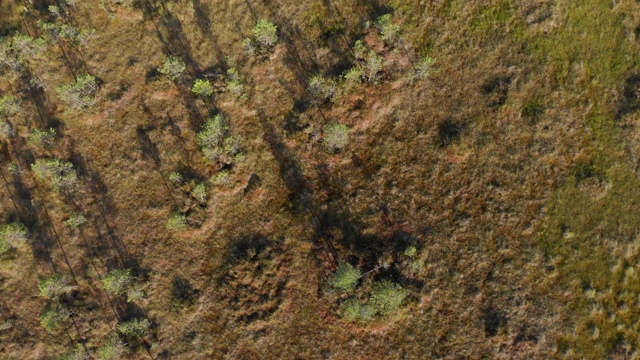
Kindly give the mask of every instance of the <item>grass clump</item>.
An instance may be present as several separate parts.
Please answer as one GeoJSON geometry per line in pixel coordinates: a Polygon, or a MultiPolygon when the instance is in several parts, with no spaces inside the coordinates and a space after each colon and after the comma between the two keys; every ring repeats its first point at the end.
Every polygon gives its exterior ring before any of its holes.
{"type": "Polygon", "coordinates": [[[98,84],[96,78],[91,75],[88,74],[79,76],[75,82],[70,83],[58,86],[55,90],[58,94],[59,98],[71,108],[74,109],[83,109],[92,106],[96,101],[95,96],[98,90],[98,84]]]}
{"type": "Polygon", "coordinates": [[[46,160],[42,159],[38,159],[35,163],[31,165],[31,168],[37,178],[50,181],[54,188],[58,190],[67,190],[72,188],[78,183],[77,175],[70,162],[66,162],[56,158],[46,160]]]}
{"type": "Polygon", "coordinates": [[[400,308],[401,304],[408,295],[408,291],[399,285],[387,280],[383,280],[373,284],[370,300],[371,305],[376,309],[376,311],[383,315],[387,315],[391,314],[400,308]]]}
{"type": "Polygon", "coordinates": [[[345,262],[341,262],[337,270],[333,275],[329,281],[329,284],[334,288],[342,291],[349,292],[354,290],[361,275],[360,270],[355,268],[350,264],[345,262]]]}
{"type": "Polygon", "coordinates": [[[159,72],[173,80],[177,79],[182,76],[182,75],[186,69],[186,66],[184,62],[181,58],[173,56],[168,56],[163,63],[158,69],[159,72]]]}
{"type": "Polygon", "coordinates": [[[194,93],[201,96],[208,96],[212,95],[214,91],[213,87],[209,81],[205,79],[199,79],[195,80],[194,84],[191,90],[194,93]]]}
{"type": "Polygon", "coordinates": [[[349,139],[349,135],[348,137],[349,130],[346,125],[341,124],[337,123],[332,123],[324,126],[323,131],[323,139],[325,147],[329,152],[334,153],[342,149],[348,145],[349,139]]]}
{"type": "Polygon", "coordinates": [[[72,285],[70,276],[64,275],[55,274],[49,278],[40,281],[39,288],[40,296],[56,301],[62,296],[70,293],[77,287],[72,285]]]}

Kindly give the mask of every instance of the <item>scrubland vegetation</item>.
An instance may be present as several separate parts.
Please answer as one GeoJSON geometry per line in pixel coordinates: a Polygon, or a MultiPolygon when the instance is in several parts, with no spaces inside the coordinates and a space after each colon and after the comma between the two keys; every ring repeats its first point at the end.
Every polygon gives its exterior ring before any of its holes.
{"type": "Polygon", "coordinates": [[[458,1],[358,0],[301,1],[67,0],[63,1],[0,1],[0,359],[21,359],[631,359],[640,358],[640,28],[640,2],[633,0],[458,1]]]}

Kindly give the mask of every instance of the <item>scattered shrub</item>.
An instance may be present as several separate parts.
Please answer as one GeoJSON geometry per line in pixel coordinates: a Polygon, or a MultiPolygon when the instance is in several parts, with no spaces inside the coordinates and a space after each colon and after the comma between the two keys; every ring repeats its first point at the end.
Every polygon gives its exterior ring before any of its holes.
{"type": "Polygon", "coordinates": [[[50,128],[47,130],[34,129],[29,136],[29,141],[34,144],[42,147],[46,149],[50,149],[53,145],[57,134],[54,128],[50,128]]]}
{"type": "Polygon", "coordinates": [[[238,71],[234,68],[230,68],[227,72],[227,90],[234,94],[234,95],[239,97],[243,96],[244,86],[240,78],[238,71]]]}
{"type": "Polygon", "coordinates": [[[0,120],[0,138],[4,138],[7,139],[11,137],[13,137],[14,133],[13,129],[10,123],[1,119],[0,120]]]}
{"type": "Polygon", "coordinates": [[[347,89],[352,89],[358,85],[362,83],[362,80],[364,76],[364,73],[361,68],[357,67],[353,67],[345,72],[342,77],[347,89]]]}
{"type": "Polygon", "coordinates": [[[277,26],[271,22],[265,19],[260,19],[257,23],[253,29],[253,34],[256,40],[260,43],[266,46],[271,46],[276,43],[278,39],[277,32],[277,26]]]}
{"type": "Polygon", "coordinates": [[[62,296],[71,292],[77,287],[72,285],[71,286],[71,277],[64,275],[55,274],[49,278],[41,280],[39,286],[40,296],[56,301],[62,296]]]}
{"type": "Polygon", "coordinates": [[[63,360],[86,360],[91,359],[89,355],[81,344],[77,344],[75,348],[70,352],[64,355],[59,359],[63,360]]]}
{"type": "Polygon", "coordinates": [[[337,123],[331,123],[324,126],[323,131],[323,138],[324,144],[327,150],[332,153],[340,150],[347,146],[349,139],[348,134],[349,130],[345,125],[337,123]]]}
{"type": "Polygon", "coordinates": [[[381,36],[381,39],[385,41],[392,42],[398,39],[400,30],[400,26],[393,24],[391,17],[391,14],[387,14],[377,18],[375,24],[381,36]]]}
{"type": "Polygon", "coordinates": [[[178,172],[171,172],[168,177],[169,181],[177,185],[181,184],[184,180],[183,176],[178,172]]]}
{"type": "Polygon", "coordinates": [[[339,315],[343,318],[349,321],[356,321],[365,323],[371,321],[375,317],[376,311],[374,307],[368,304],[363,304],[356,298],[349,298],[341,304],[339,311],[339,315]]]}
{"type": "Polygon", "coordinates": [[[148,319],[145,318],[141,319],[133,319],[127,322],[122,323],[117,327],[119,332],[126,336],[135,337],[144,337],[149,331],[151,323],[148,319]]]}
{"type": "Polygon", "coordinates": [[[47,331],[52,332],[58,329],[60,325],[67,321],[71,315],[71,311],[67,308],[63,306],[57,305],[53,306],[47,307],[40,317],[40,323],[47,331]]]}
{"type": "Polygon", "coordinates": [[[435,59],[428,56],[424,56],[416,65],[415,75],[414,73],[413,79],[422,80],[427,78],[432,70],[433,64],[435,64],[435,59]]]}
{"type": "Polygon", "coordinates": [[[409,257],[413,257],[416,255],[417,251],[416,247],[414,246],[409,246],[405,249],[404,254],[404,255],[409,257]]]}
{"type": "Polygon", "coordinates": [[[337,270],[328,282],[333,287],[339,290],[347,292],[354,290],[357,283],[361,275],[361,272],[348,263],[344,262],[340,262],[339,266],[337,270]]]}
{"type": "Polygon", "coordinates": [[[79,214],[75,213],[70,216],[68,220],[65,221],[66,225],[72,228],[77,228],[87,222],[87,221],[86,217],[81,214],[79,214]]]}
{"type": "Polygon", "coordinates": [[[15,115],[20,109],[20,103],[21,103],[19,99],[11,95],[5,95],[0,98],[0,117],[9,117],[15,115]]]}
{"type": "Polygon", "coordinates": [[[59,159],[48,159],[50,160],[37,159],[35,163],[30,166],[37,178],[49,180],[57,190],[66,190],[74,187],[77,183],[77,175],[71,163],[63,161],[59,159]]]}
{"type": "Polygon", "coordinates": [[[109,272],[102,280],[102,285],[105,291],[112,295],[117,296],[121,296],[125,294],[129,291],[132,286],[134,282],[134,278],[130,273],[130,269],[114,269],[109,272]]]}
{"type": "Polygon", "coordinates": [[[162,74],[169,77],[172,81],[180,77],[186,69],[186,66],[184,62],[181,58],[173,56],[168,56],[160,68],[157,70],[162,74]]]}
{"type": "Polygon", "coordinates": [[[216,185],[220,185],[225,186],[230,184],[229,173],[228,171],[220,171],[212,176],[210,179],[211,184],[216,185]]]}
{"type": "Polygon", "coordinates": [[[204,184],[205,183],[201,183],[194,187],[194,188],[191,192],[191,194],[197,201],[201,203],[205,203],[207,198],[207,195],[206,188],[204,184]]]}
{"type": "Polygon", "coordinates": [[[206,80],[200,79],[195,80],[195,81],[191,91],[198,95],[203,96],[209,96],[213,94],[213,87],[209,81],[205,79],[206,80]]]}
{"type": "Polygon", "coordinates": [[[313,97],[318,99],[325,100],[331,99],[334,95],[336,90],[336,85],[334,80],[327,79],[320,75],[315,75],[309,80],[308,84],[308,88],[313,97]]]}
{"type": "Polygon", "coordinates": [[[219,114],[214,117],[207,120],[201,132],[198,133],[198,142],[202,149],[205,159],[212,163],[217,163],[230,164],[237,160],[241,157],[241,143],[239,138],[230,134],[228,120],[219,114]]]}
{"type": "Polygon", "coordinates": [[[379,74],[383,68],[383,58],[379,56],[373,51],[369,51],[364,68],[364,75],[368,82],[378,83],[379,79],[379,74]]]}
{"type": "Polygon", "coordinates": [[[108,342],[108,343],[104,345],[97,349],[97,356],[99,360],[117,360],[121,359],[127,350],[125,344],[115,336],[108,342]]]}
{"type": "Polygon", "coordinates": [[[14,247],[26,241],[28,236],[28,233],[25,226],[21,223],[15,222],[16,223],[11,223],[0,226],[0,255],[3,255],[7,253],[14,247]]]}
{"type": "Polygon", "coordinates": [[[246,54],[252,56],[254,55],[256,50],[254,45],[251,39],[249,38],[244,38],[242,42],[242,44],[246,54]]]}
{"type": "Polygon", "coordinates": [[[386,280],[382,280],[373,284],[372,293],[371,292],[370,302],[380,314],[387,315],[392,313],[397,310],[408,295],[408,291],[403,288],[399,285],[386,280]]]}
{"type": "Polygon", "coordinates": [[[58,86],[56,90],[60,99],[73,109],[82,109],[91,106],[96,103],[95,96],[98,89],[98,84],[94,76],[86,74],[88,75],[79,76],[75,82],[58,86]]]}
{"type": "Polygon", "coordinates": [[[182,230],[186,228],[187,227],[187,223],[186,218],[184,215],[178,213],[174,213],[169,219],[166,224],[166,228],[170,230],[182,230]]]}
{"type": "Polygon", "coordinates": [[[361,40],[357,40],[354,45],[353,50],[356,59],[360,60],[365,58],[367,53],[367,48],[361,40]]]}

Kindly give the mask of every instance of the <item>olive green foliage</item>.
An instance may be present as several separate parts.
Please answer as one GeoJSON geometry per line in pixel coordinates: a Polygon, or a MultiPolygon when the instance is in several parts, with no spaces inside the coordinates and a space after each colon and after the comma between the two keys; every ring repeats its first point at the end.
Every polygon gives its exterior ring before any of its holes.
{"type": "Polygon", "coordinates": [[[97,349],[97,358],[100,360],[118,360],[122,359],[127,350],[125,344],[115,336],[107,343],[97,349]]]}
{"type": "Polygon", "coordinates": [[[0,255],[3,255],[9,252],[13,247],[17,246],[22,243],[26,242],[28,237],[28,233],[26,228],[23,224],[16,222],[12,223],[6,224],[0,226],[0,255]]]}
{"type": "Polygon", "coordinates": [[[263,45],[267,46],[271,46],[275,44],[278,40],[277,30],[277,26],[271,22],[265,19],[260,19],[256,24],[253,30],[253,34],[256,40],[263,45]]]}
{"type": "Polygon", "coordinates": [[[324,126],[323,131],[323,138],[324,144],[326,148],[329,152],[334,152],[338,151],[342,149],[348,145],[349,139],[348,135],[349,131],[345,125],[337,123],[331,123],[324,126]]]}
{"type": "Polygon", "coordinates": [[[109,272],[102,280],[102,285],[105,291],[112,295],[116,296],[120,296],[124,295],[131,289],[134,282],[134,278],[130,273],[130,269],[114,269],[109,272]]]}
{"type": "Polygon", "coordinates": [[[62,296],[70,293],[77,287],[72,285],[70,276],[55,274],[49,278],[40,281],[39,288],[40,296],[53,300],[58,300],[62,296]]]}
{"type": "Polygon", "coordinates": [[[46,160],[42,159],[38,159],[35,163],[31,165],[31,168],[37,178],[50,181],[53,187],[58,190],[67,190],[73,187],[77,184],[77,175],[71,163],[63,161],[59,159],[50,159],[46,160]]]}
{"type": "Polygon", "coordinates": [[[59,359],[61,360],[86,360],[90,358],[89,355],[81,344],[77,344],[75,348],[70,352],[64,355],[59,359]]]}
{"type": "Polygon", "coordinates": [[[191,192],[191,194],[197,201],[201,203],[205,203],[207,198],[207,193],[206,188],[204,183],[199,183],[201,184],[196,185],[191,192]]]}
{"type": "Polygon", "coordinates": [[[14,132],[11,124],[8,122],[4,120],[0,119],[0,138],[8,139],[14,135],[14,132]]]}
{"type": "Polygon", "coordinates": [[[67,308],[63,306],[59,305],[55,305],[47,307],[40,317],[40,323],[47,331],[52,332],[56,330],[64,323],[69,319],[71,315],[71,311],[67,308]]]}
{"type": "Polygon", "coordinates": [[[65,223],[66,225],[72,228],[77,228],[87,222],[87,220],[85,216],[81,214],[73,213],[65,223]]]}
{"type": "Polygon", "coordinates": [[[400,35],[400,27],[392,22],[391,14],[387,14],[377,18],[375,24],[383,40],[388,42],[392,42],[398,39],[400,35]]]}
{"type": "Polygon", "coordinates": [[[162,74],[168,77],[172,80],[174,80],[182,76],[182,75],[186,69],[186,66],[184,62],[181,58],[173,56],[168,56],[158,70],[162,74]]]}
{"type": "Polygon", "coordinates": [[[360,270],[355,268],[348,263],[344,262],[340,262],[339,266],[337,270],[329,280],[329,284],[334,288],[339,290],[348,292],[354,290],[361,275],[360,270]]]}
{"type": "Polygon", "coordinates": [[[209,96],[213,94],[213,88],[211,84],[208,80],[204,79],[197,79],[195,81],[191,91],[196,94],[202,96],[209,96]]]}
{"type": "Polygon", "coordinates": [[[416,63],[415,68],[415,72],[412,78],[414,80],[421,80],[425,79],[429,76],[436,61],[432,58],[428,56],[424,56],[420,61],[416,63]]]}
{"type": "Polygon", "coordinates": [[[48,8],[49,12],[54,15],[57,16],[61,16],[60,8],[58,6],[54,5],[49,5],[48,8]]]}
{"type": "Polygon", "coordinates": [[[174,213],[168,220],[166,224],[166,228],[170,230],[182,230],[186,228],[187,226],[187,221],[185,216],[181,214],[177,213],[174,213]]]}
{"type": "Polygon", "coordinates": [[[365,58],[365,57],[367,53],[367,48],[361,40],[357,40],[354,45],[353,47],[353,51],[356,58],[360,60],[365,58]]]}
{"type": "Polygon", "coordinates": [[[126,336],[135,337],[144,337],[149,331],[151,323],[148,319],[145,318],[141,319],[133,319],[127,322],[122,323],[117,327],[119,332],[126,336]]]}
{"type": "Polygon", "coordinates": [[[352,89],[356,87],[361,84],[364,76],[364,73],[362,69],[358,67],[353,67],[347,71],[341,76],[347,89],[352,89]]]}
{"type": "Polygon", "coordinates": [[[98,90],[98,84],[96,78],[91,75],[88,74],[79,76],[75,82],[70,83],[59,86],[55,89],[60,99],[72,109],[83,109],[92,106],[96,101],[95,96],[98,90]]]}
{"type": "Polygon", "coordinates": [[[417,250],[415,246],[409,246],[405,249],[404,254],[404,255],[409,257],[413,257],[417,254],[417,250]]]}
{"type": "Polygon", "coordinates": [[[213,185],[219,185],[223,186],[231,184],[230,183],[230,175],[228,171],[223,170],[213,175],[210,179],[210,183],[213,185]]]}
{"type": "Polygon", "coordinates": [[[373,284],[372,293],[371,292],[370,302],[380,314],[385,315],[391,314],[397,310],[408,295],[408,291],[403,288],[399,285],[386,280],[382,280],[373,284]]]}
{"type": "Polygon", "coordinates": [[[384,59],[373,51],[369,51],[364,66],[364,75],[368,82],[378,83],[380,78],[380,73],[383,69],[383,65],[384,59]]]}
{"type": "Polygon", "coordinates": [[[198,134],[198,142],[202,149],[205,159],[212,163],[218,163],[229,164],[241,159],[242,155],[241,144],[240,138],[231,134],[228,121],[224,116],[219,114],[214,117],[208,119],[203,128],[198,134]]]}
{"type": "Polygon", "coordinates": [[[322,100],[326,100],[331,99],[335,95],[336,89],[336,82],[330,79],[327,79],[320,75],[315,75],[309,80],[308,85],[308,89],[314,98],[322,100]]]}
{"type": "Polygon", "coordinates": [[[171,172],[168,177],[169,181],[177,185],[181,184],[184,180],[183,176],[178,172],[171,172]]]}
{"type": "Polygon", "coordinates": [[[50,149],[53,145],[57,134],[54,128],[50,128],[46,130],[35,129],[30,133],[29,137],[29,141],[34,144],[38,146],[42,147],[46,149],[50,149]]]}
{"type": "Polygon", "coordinates": [[[64,41],[74,46],[86,45],[95,32],[94,30],[84,30],[70,24],[63,24],[59,25],[54,23],[46,22],[38,19],[37,25],[42,31],[46,39],[50,41],[64,41]]]}
{"type": "Polygon", "coordinates": [[[356,298],[349,298],[341,304],[339,311],[339,315],[346,320],[350,321],[367,322],[372,321],[376,313],[376,309],[372,306],[368,304],[363,304],[356,298]]]}
{"type": "Polygon", "coordinates": [[[45,40],[39,38],[35,39],[17,32],[12,38],[0,38],[0,68],[5,67],[13,71],[18,72],[22,70],[26,62],[30,60],[32,61],[37,59],[43,55],[46,49],[47,44],[45,40]]]}
{"type": "Polygon", "coordinates": [[[255,54],[256,48],[253,42],[250,38],[244,38],[242,42],[243,47],[245,52],[247,55],[252,56],[255,54]]]}
{"type": "Polygon", "coordinates": [[[230,68],[227,72],[227,90],[235,95],[239,97],[243,96],[244,90],[244,86],[240,78],[238,71],[234,68],[230,68]]]}
{"type": "Polygon", "coordinates": [[[21,103],[19,99],[11,95],[5,95],[0,98],[0,118],[10,117],[16,114],[20,109],[20,103],[21,103]]]}

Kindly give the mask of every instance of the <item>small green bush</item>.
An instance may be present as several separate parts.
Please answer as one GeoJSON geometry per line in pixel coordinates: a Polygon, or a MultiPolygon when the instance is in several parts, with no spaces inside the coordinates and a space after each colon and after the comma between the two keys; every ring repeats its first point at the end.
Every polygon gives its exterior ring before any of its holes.
{"type": "Polygon", "coordinates": [[[324,126],[323,131],[323,138],[324,144],[327,150],[332,153],[338,151],[342,149],[348,145],[349,139],[348,135],[349,131],[345,125],[337,123],[332,123],[324,126]]]}
{"type": "Polygon", "coordinates": [[[55,90],[62,101],[66,103],[71,109],[83,109],[93,105],[96,101],[95,98],[98,88],[98,84],[96,78],[87,74],[88,75],[79,76],[75,82],[58,86],[55,90]]]}
{"type": "Polygon", "coordinates": [[[208,96],[212,95],[214,91],[213,87],[209,81],[205,79],[197,79],[195,81],[191,91],[196,94],[202,96],[208,96]]]}
{"type": "Polygon", "coordinates": [[[380,33],[382,40],[390,42],[395,41],[399,36],[400,31],[400,27],[392,22],[391,14],[387,14],[377,18],[375,24],[377,28],[380,33]]]}
{"type": "Polygon", "coordinates": [[[73,213],[65,223],[66,225],[72,228],[77,228],[87,222],[87,221],[86,217],[81,214],[73,213]]]}
{"type": "Polygon", "coordinates": [[[157,70],[162,74],[169,77],[172,81],[178,78],[183,74],[186,69],[186,66],[184,62],[181,58],[173,56],[168,56],[160,68],[157,70]]]}
{"type": "Polygon", "coordinates": [[[329,284],[333,287],[339,290],[347,292],[354,290],[357,283],[361,275],[361,272],[348,263],[344,262],[340,262],[337,271],[333,275],[329,281],[329,284]]]}
{"type": "Polygon", "coordinates": [[[13,223],[5,224],[0,226],[0,255],[7,253],[12,247],[17,246],[27,241],[29,235],[27,230],[25,226],[17,221],[13,223]]]}
{"type": "Polygon", "coordinates": [[[0,117],[10,117],[16,114],[20,110],[20,106],[21,102],[18,98],[10,95],[5,95],[0,98],[0,117]]]}
{"type": "Polygon", "coordinates": [[[380,73],[383,69],[383,63],[384,59],[371,50],[367,56],[364,68],[364,75],[368,82],[379,83],[380,73]]]}
{"type": "Polygon", "coordinates": [[[325,100],[331,99],[335,95],[336,89],[336,82],[330,79],[327,79],[320,75],[315,75],[309,80],[308,84],[308,88],[313,97],[318,99],[325,100]]]}
{"type": "Polygon", "coordinates": [[[71,311],[65,307],[58,305],[47,307],[40,317],[40,322],[43,327],[49,332],[53,332],[59,328],[61,324],[65,322],[69,319],[71,315],[71,311]]]}
{"type": "Polygon", "coordinates": [[[171,172],[168,177],[169,181],[177,185],[181,184],[184,180],[183,176],[178,172],[171,172]]]}
{"type": "Polygon", "coordinates": [[[260,43],[266,46],[271,46],[278,41],[277,26],[271,22],[265,19],[260,19],[257,23],[253,29],[253,34],[256,40],[260,43]]]}
{"type": "Polygon", "coordinates": [[[213,175],[210,179],[211,184],[213,185],[217,185],[226,186],[230,184],[230,175],[228,171],[223,170],[213,175]]]}
{"type": "Polygon", "coordinates": [[[191,194],[197,201],[201,203],[205,203],[207,199],[207,193],[206,188],[204,183],[201,183],[194,187],[194,188],[191,192],[191,194]]]}
{"type": "Polygon", "coordinates": [[[174,213],[169,219],[166,224],[166,228],[170,230],[182,230],[186,228],[187,227],[187,223],[186,218],[184,215],[178,213],[174,213]]]}
{"type": "Polygon", "coordinates": [[[367,53],[367,48],[361,40],[357,40],[354,45],[353,50],[355,57],[359,60],[364,59],[367,53]]]}
{"type": "Polygon", "coordinates": [[[37,178],[50,181],[54,188],[58,190],[67,190],[73,187],[77,184],[77,175],[71,163],[63,161],[59,159],[48,159],[50,160],[37,159],[35,163],[31,165],[31,168],[37,178]]]}
{"type": "Polygon", "coordinates": [[[399,285],[386,280],[382,280],[373,284],[372,293],[371,292],[370,302],[380,314],[387,315],[396,311],[401,305],[404,300],[408,295],[408,291],[403,288],[399,285]]]}
{"type": "Polygon", "coordinates": [[[50,149],[53,145],[57,134],[54,128],[50,128],[47,130],[34,129],[29,136],[29,141],[34,144],[42,147],[46,149],[50,149]]]}
{"type": "Polygon", "coordinates": [[[125,322],[117,326],[119,332],[126,336],[135,337],[143,337],[148,334],[151,324],[149,320],[145,318],[141,319],[135,319],[125,322]]]}
{"type": "Polygon", "coordinates": [[[0,119],[0,138],[8,139],[9,138],[13,137],[14,133],[12,126],[9,122],[0,119]]]}
{"type": "Polygon", "coordinates": [[[89,355],[81,344],[77,344],[75,348],[73,350],[66,354],[61,357],[60,360],[87,360],[90,358],[89,355]]]}
{"type": "Polygon", "coordinates": [[[411,258],[415,256],[417,252],[417,248],[414,246],[409,246],[405,249],[404,254],[406,256],[411,257],[411,258]]]}
{"type": "Polygon", "coordinates": [[[72,285],[71,284],[71,277],[64,275],[55,274],[49,278],[40,281],[39,288],[40,296],[56,301],[62,296],[71,292],[77,287],[72,285]]]}
{"type": "Polygon", "coordinates": [[[238,71],[234,68],[230,68],[227,72],[227,90],[232,93],[236,96],[241,97],[244,95],[244,86],[240,78],[238,71]]]}
{"type": "Polygon", "coordinates": [[[120,360],[126,352],[127,349],[124,343],[115,336],[108,342],[108,343],[98,348],[97,353],[97,358],[100,360],[120,360]]]}
{"type": "Polygon", "coordinates": [[[364,73],[362,69],[358,67],[353,67],[344,73],[342,77],[347,89],[354,89],[357,85],[361,84],[364,76],[364,73]]]}
{"type": "Polygon", "coordinates": [[[422,80],[427,78],[431,72],[432,68],[436,61],[432,58],[428,56],[424,56],[416,65],[415,73],[412,80],[422,80]]]}
{"type": "Polygon", "coordinates": [[[130,273],[130,269],[114,269],[104,276],[102,280],[102,285],[105,291],[112,295],[117,296],[121,296],[127,293],[128,290],[130,289],[134,282],[134,278],[130,273]]]}
{"type": "Polygon", "coordinates": [[[240,159],[242,154],[241,147],[241,143],[238,137],[231,135],[228,122],[222,115],[219,114],[214,117],[208,119],[203,128],[198,134],[198,142],[202,149],[205,159],[212,163],[216,163],[220,162],[225,164],[229,164],[240,159]]]}

